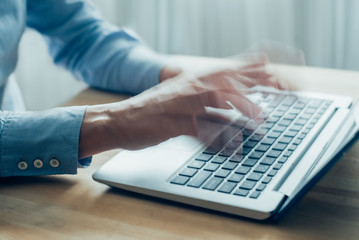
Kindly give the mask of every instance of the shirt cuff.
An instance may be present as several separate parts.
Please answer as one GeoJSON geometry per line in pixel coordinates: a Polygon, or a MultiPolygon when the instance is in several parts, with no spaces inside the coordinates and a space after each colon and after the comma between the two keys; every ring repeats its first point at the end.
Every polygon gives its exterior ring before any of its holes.
{"type": "Polygon", "coordinates": [[[22,176],[39,175],[62,174],[77,174],[78,163],[83,166],[89,165],[89,161],[81,163],[78,158],[79,135],[86,106],[76,106],[78,107],[57,108],[39,112],[1,112],[0,137],[0,176],[22,176]]]}

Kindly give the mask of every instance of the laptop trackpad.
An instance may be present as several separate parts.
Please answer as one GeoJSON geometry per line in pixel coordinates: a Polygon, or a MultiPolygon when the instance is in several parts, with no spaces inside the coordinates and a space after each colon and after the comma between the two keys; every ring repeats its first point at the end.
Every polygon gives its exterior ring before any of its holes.
{"type": "Polygon", "coordinates": [[[181,136],[173,138],[172,138],[153,147],[156,148],[161,148],[177,150],[184,151],[188,151],[192,152],[200,148],[203,144],[202,142],[195,138],[190,136],[181,136]]]}

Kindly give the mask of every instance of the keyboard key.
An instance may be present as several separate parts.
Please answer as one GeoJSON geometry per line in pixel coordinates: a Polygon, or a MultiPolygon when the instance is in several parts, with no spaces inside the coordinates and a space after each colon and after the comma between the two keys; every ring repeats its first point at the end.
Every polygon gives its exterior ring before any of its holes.
{"type": "Polygon", "coordinates": [[[283,119],[279,121],[278,124],[280,126],[285,126],[286,127],[290,125],[292,121],[283,119]]]}
{"type": "Polygon", "coordinates": [[[170,182],[174,184],[183,185],[187,183],[187,182],[190,178],[185,176],[177,176],[170,182]]]}
{"type": "Polygon", "coordinates": [[[228,142],[225,146],[226,149],[236,149],[241,145],[243,141],[242,140],[238,141],[237,141],[232,140],[228,142]]]}
{"type": "Polygon", "coordinates": [[[198,170],[194,168],[187,168],[189,167],[186,168],[179,173],[179,175],[191,177],[195,175],[196,174],[198,170]]]}
{"type": "Polygon", "coordinates": [[[301,103],[305,104],[305,105],[309,103],[311,100],[312,99],[302,97],[300,98],[298,98],[298,102],[301,103]]]}
{"type": "Polygon", "coordinates": [[[255,191],[250,195],[250,199],[251,198],[257,199],[260,195],[261,192],[259,191],[255,191]]]}
{"type": "Polygon", "coordinates": [[[255,141],[259,142],[263,137],[263,135],[255,134],[251,136],[249,140],[251,141],[255,141]]]}
{"type": "Polygon", "coordinates": [[[254,170],[254,172],[265,173],[269,168],[269,166],[267,165],[259,164],[254,170]]]}
{"type": "Polygon", "coordinates": [[[288,137],[285,136],[281,137],[278,141],[279,143],[283,143],[288,144],[294,139],[292,137],[288,137]]]}
{"type": "Polygon", "coordinates": [[[249,191],[244,189],[238,189],[234,194],[234,195],[243,196],[244,197],[248,195],[249,191]]]}
{"type": "Polygon", "coordinates": [[[287,151],[282,155],[285,157],[290,157],[293,152],[294,151],[287,151]]]}
{"type": "Polygon", "coordinates": [[[297,145],[292,145],[287,149],[290,151],[294,151],[297,147],[297,145]]]}
{"type": "MultiPolygon", "coordinates": [[[[316,124],[320,117],[321,116],[316,116],[315,118],[311,119],[310,124],[313,124],[313,126],[316,124]]],[[[308,129],[308,128],[307,127],[307,129],[308,129]]]]}
{"type": "Polygon", "coordinates": [[[290,110],[289,113],[295,115],[297,115],[302,112],[301,111],[300,109],[296,109],[294,108],[290,110]]]}
{"type": "Polygon", "coordinates": [[[289,107],[284,105],[280,106],[277,110],[283,112],[283,113],[289,110],[289,107]]]}
{"type": "Polygon", "coordinates": [[[267,184],[272,180],[272,177],[266,176],[262,181],[262,183],[267,184]]]}
{"type": "Polygon", "coordinates": [[[289,114],[286,114],[283,118],[283,119],[293,121],[297,116],[297,114],[287,113],[289,114]]]}
{"type": "Polygon", "coordinates": [[[242,164],[244,166],[252,167],[257,163],[257,159],[256,159],[248,158],[250,159],[246,159],[242,164]]]}
{"type": "Polygon", "coordinates": [[[253,148],[258,142],[259,141],[254,141],[248,140],[248,141],[244,143],[243,147],[245,148],[245,147],[249,148],[253,148]]]}
{"type": "Polygon", "coordinates": [[[285,106],[290,106],[294,104],[297,99],[297,97],[295,96],[287,96],[284,100],[282,104],[285,106]]]}
{"type": "Polygon", "coordinates": [[[303,109],[306,105],[307,104],[300,102],[298,102],[292,107],[298,109],[303,109]]]}
{"type": "Polygon", "coordinates": [[[306,134],[304,133],[302,133],[298,135],[298,139],[301,140],[305,138],[306,134]]]}
{"type": "Polygon", "coordinates": [[[275,123],[279,121],[280,117],[275,117],[271,116],[267,119],[266,120],[265,122],[268,123],[275,123]]]}
{"type": "Polygon", "coordinates": [[[212,172],[208,171],[202,171],[198,173],[194,176],[194,178],[189,182],[188,186],[195,187],[199,187],[211,176],[212,172]]]}
{"type": "Polygon", "coordinates": [[[266,152],[270,147],[270,146],[265,144],[261,144],[257,146],[255,150],[256,151],[266,152]]]}
{"type": "Polygon", "coordinates": [[[214,163],[222,164],[223,163],[227,160],[227,157],[221,156],[215,156],[217,157],[213,158],[211,162],[214,163]]]}
{"type": "Polygon", "coordinates": [[[281,117],[283,114],[283,112],[281,111],[276,110],[276,111],[271,114],[271,117],[281,117]]]}
{"type": "Polygon", "coordinates": [[[235,151],[235,149],[224,149],[218,154],[221,156],[228,157],[232,155],[235,151]]]}
{"type": "Polygon", "coordinates": [[[274,131],[271,132],[268,134],[267,135],[268,138],[278,138],[281,134],[281,132],[272,132],[274,131]]]}
{"type": "Polygon", "coordinates": [[[264,127],[262,125],[258,130],[257,132],[260,134],[264,135],[268,133],[268,132],[271,130],[264,127]]]}
{"type": "Polygon", "coordinates": [[[282,163],[278,163],[274,165],[273,169],[275,170],[279,170],[283,165],[282,163]]]}
{"type": "Polygon", "coordinates": [[[205,163],[204,161],[194,160],[195,161],[191,161],[188,165],[188,167],[199,169],[203,167],[205,163]]]}
{"type": "Polygon", "coordinates": [[[216,171],[215,176],[218,177],[225,178],[229,175],[231,171],[223,169],[219,169],[221,170],[216,171]]]}
{"type": "Polygon", "coordinates": [[[251,168],[249,167],[244,166],[240,166],[235,172],[240,174],[244,174],[244,175],[248,173],[249,172],[251,168]]]}
{"type": "Polygon", "coordinates": [[[203,153],[213,155],[217,154],[221,149],[222,148],[217,148],[210,146],[208,147],[206,147],[208,148],[204,150],[203,153]]]}
{"type": "Polygon", "coordinates": [[[222,168],[224,169],[231,170],[235,169],[238,165],[238,163],[234,162],[228,162],[224,164],[222,168]]]}
{"type": "Polygon", "coordinates": [[[217,170],[220,165],[221,164],[212,163],[210,163],[206,165],[204,169],[205,170],[209,171],[213,171],[217,170]]]}
{"type": "Polygon", "coordinates": [[[242,144],[242,140],[241,142],[237,141],[234,141],[232,140],[226,144],[225,149],[231,149],[235,150],[242,144]]]}
{"type": "Polygon", "coordinates": [[[283,163],[287,161],[288,159],[288,157],[283,157],[279,158],[278,162],[281,163],[283,163]]]}
{"type": "Polygon", "coordinates": [[[223,184],[218,191],[220,192],[227,193],[231,193],[234,188],[235,188],[237,184],[233,182],[227,182],[223,184]]]}
{"type": "Polygon", "coordinates": [[[242,136],[242,134],[239,134],[235,136],[231,141],[233,141],[237,142],[242,143],[247,137],[242,136]]]}
{"type": "Polygon", "coordinates": [[[245,181],[245,183],[244,181],[240,187],[241,189],[245,189],[250,190],[255,186],[257,182],[248,180],[245,181]]]}
{"type": "Polygon", "coordinates": [[[284,136],[289,137],[295,137],[298,132],[299,131],[296,131],[290,130],[286,132],[285,131],[284,136]]]}
{"type": "Polygon", "coordinates": [[[269,177],[272,177],[276,175],[278,171],[276,170],[271,170],[268,174],[269,177]]]}
{"type": "Polygon", "coordinates": [[[238,163],[242,161],[244,157],[244,156],[239,155],[236,155],[232,156],[229,160],[230,162],[234,162],[238,163]]]}
{"type": "Polygon", "coordinates": [[[270,157],[265,157],[261,162],[261,164],[267,165],[271,165],[275,162],[276,158],[270,157]]]}
{"type": "Polygon", "coordinates": [[[316,108],[313,108],[309,106],[310,107],[306,108],[304,112],[306,113],[313,114],[316,112],[316,108]]]}
{"type": "Polygon", "coordinates": [[[257,186],[256,190],[259,191],[263,191],[265,189],[266,185],[266,184],[261,183],[257,186]]]}
{"type": "Polygon", "coordinates": [[[259,151],[254,151],[247,157],[250,158],[255,159],[259,159],[265,154],[263,152],[259,151]]]}
{"type": "Polygon", "coordinates": [[[242,136],[245,138],[249,137],[253,132],[253,130],[248,129],[244,129],[242,132],[242,136]]]}
{"type": "Polygon", "coordinates": [[[278,143],[274,145],[273,148],[273,149],[283,151],[287,146],[287,144],[282,143],[278,143]]]}
{"type": "Polygon", "coordinates": [[[243,155],[244,156],[248,154],[252,149],[253,148],[246,147],[242,147],[244,148],[240,148],[236,153],[236,155],[243,155]]]}
{"type": "Polygon", "coordinates": [[[214,155],[202,153],[195,158],[197,160],[206,161],[210,160],[213,156],[214,155]]]}
{"type": "Polygon", "coordinates": [[[310,102],[309,106],[313,108],[317,108],[321,105],[323,101],[321,100],[314,100],[310,102]]]}
{"type": "Polygon", "coordinates": [[[297,139],[295,140],[294,140],[293,144],[295,145],[299,145],[301,143],[301,139],[297,139]]]}
{"type": "Polygon", "coordinates": [[[215,190],[223,180],[223,179],[218,177],[214,177],[210,179],[209,179],[207,183],[203,186],[203,189],[210,190],[215,190]]]}
{"type": "Polygon", "coordinates": [[[311,123],[307,125],[306,128],[309,129],[310,129],[314,127],[315,123],[311,123]]]}
{"type": "Polygon", "coordinates": [[[275,126],[277,127],[273,128],[273,131],[282,133],[283,132],[287,129],[286,128],[285,126],[275,126]]]}
{"type": "Polygon", "coordinates": [[[244,178],[244,175],[235,173],[233,174],[232,174],[230,178],[227,180],[229,181],[238,183],[239,182],[244,178]]]}
{"type": "Polygon", "coordinates": [[[307,122],[307,120],[305,119],[296,119],[294,123],[296,125],[302,125],[302,126],[306,124],[307,122]]]}
{"type": "Polygon", "coordinates": [[[267,155],[268,157],[272,157],[275,158],[279,157],[279,156],[281,153],[281,151],[275,150],[271,150],[267,155]]]}
{"type": "Polygon", "coordinates": [[[290,127],[290,130],[296,131],[300,131],[301,130],[303,126],[301,125],[292,125],[294,126],[290,127]]]}
{"type": "Polygon", "coordinates": [[[279,104],[285,97],[284,95],[276,95],[273,99],[268,105],[268,107],[277,107],[279,104]]]}
{"type": "Polygon", "coordinates": [[[275,123],[266,122],[262,124],[261,123],[261,127],[268,130],[272,128],[273,128],[273,127],[275,123]]]}
{"type": "Polygon", "coordinates": [[[247,180],[257,181],[261,179],[263,175],[264,174],[258,173],[252,172],[254,173],[252,173],[248,176],[247,180]]]}
{"type": "Polygon", "coordinates": [[[263,139],[262,144],[271,145],[275,142],[276,139],[274,138],[267,138],[267,137],[263,139]]]}

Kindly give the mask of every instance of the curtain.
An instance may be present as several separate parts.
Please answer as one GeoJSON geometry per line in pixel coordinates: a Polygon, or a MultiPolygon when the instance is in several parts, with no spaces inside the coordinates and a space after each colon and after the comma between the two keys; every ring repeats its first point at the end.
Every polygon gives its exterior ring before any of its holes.
{"type": "Polygon", "coordinates": [[[116,5],[106,16],[119,25],[129,27],[133,29],[153,48],[160,52],[174,54],[185,54],[218,57],[224,57],[236,54],[255,45],[260,46],[271,41],[278,49],[278,45],[291,46],[302,51],[306,60],[306,64],[313,66],[358,70],[359,38],[359,15],[354,13],[359,10],[359,1],[353,0],[119,0],[112,3],[116,5]]]}

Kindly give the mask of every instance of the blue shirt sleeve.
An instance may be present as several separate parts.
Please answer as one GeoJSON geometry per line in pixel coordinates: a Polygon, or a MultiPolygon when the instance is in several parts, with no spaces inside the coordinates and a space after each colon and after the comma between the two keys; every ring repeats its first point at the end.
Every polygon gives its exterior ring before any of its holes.
{"type": "Polygon", "coordinates": [[[123,29],[118,28],[105,22],[91,4],[85,1],[79,0],[27,0],[27,25],[37,30],[44,35],[50,48],[50,53],[56,63],[65,67],[75,74],[76,77],[85,81],[91,86],[125,93],[136,94],[141,92],[159,83],[159,74],[165,63],[165,58],[151,50],[132,33],[123,29]]]}
{"type": "MultiPolygon", "coordinates": [[[[80,106],[76,107],[58,108],[39,112],[10,112],[0,111],[0,177],[13,176],[45,175],[54,174],[73,174],[77,173],[78,163],[78,150],[79,138],[82,121],[86,106],[80,106]]],[[[85,165],[89,161],[83,160],[85,165]]]]}

